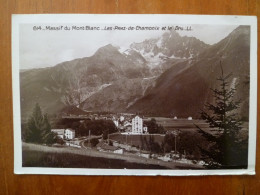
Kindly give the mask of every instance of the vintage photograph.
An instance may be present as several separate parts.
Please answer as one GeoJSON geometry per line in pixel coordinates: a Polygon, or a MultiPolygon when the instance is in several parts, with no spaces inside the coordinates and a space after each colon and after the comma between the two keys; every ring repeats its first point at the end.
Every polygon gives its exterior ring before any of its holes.
{"type": "Polygon", "coordinates": [[[29,170],[35,168],[54,168],[50,173],[66,168],[72,168],[76,170],[85,170],[84,174],[88,174],[88,170],[97,171],[94,175],[102,175],[102,170],[118,170],[117,174],[131,174],[131,170],[144,170],[146,175],[160,174],[162,170],[164,174],[173,175],[175,170],[187,171],[196,171],[195,174],[201,174],[213,170],[248,170],[249,166],[254,168],[256,129],[250,128],[254,126],[256,118],[250,119],[257,114],[252,112],[250,103],[256,103],[256,97],[252,100],[250,90],[256,90],[256,80],[252,80],[251,74],[256,74],[256,51],[252,51],[252,43],[256,46],[256,40],[252,33],[252,23],[233,22],[221,24],[187,20],[180,24],[177,20],[139,21],[125,19],[124,22],[80,22],[74,23],[70,21],[56,22],[43,21],[35,22],[16,22],[17,26],[15,48],[17,59],[16,67],[18,75],[14,75],[18,80],[18,113],[19,127],[13,131],[17,148],[20,170],[29,170]]]}

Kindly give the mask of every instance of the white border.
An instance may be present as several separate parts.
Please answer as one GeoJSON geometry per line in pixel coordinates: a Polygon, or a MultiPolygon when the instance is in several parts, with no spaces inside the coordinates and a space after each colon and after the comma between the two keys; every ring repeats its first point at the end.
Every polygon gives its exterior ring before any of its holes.
{"type": "Polygon", "coordinates": [[[153,14],[143,15],[135,14],[137,15],[99,14],[34,14],[22,15],[12,15],[12,76],[13,98],[13,115],[14,137],[14,173],[19,174],[48,174],[71,175],[154,175],[176,175],[174,176],[188,175],[255,175],[256,144],[257,102],[257,16],[234,16],[200,15],[163,15],[153,14]],[[230,170],[154,170],[120,169],[109,169],[65,168],[26,168],[22,167],[22,152],[21,131],[20,108],[19,53],[19,25],[29,23],[83,23],[96,24],[100,23],[105,24],[125,24],[131,22],[137,24],[163,24],[167,23],[178,24],[203,24],[226,25],[251,25],[250,36],[250,97],[249,130],[249,144],[248,169],[230,170]]]}

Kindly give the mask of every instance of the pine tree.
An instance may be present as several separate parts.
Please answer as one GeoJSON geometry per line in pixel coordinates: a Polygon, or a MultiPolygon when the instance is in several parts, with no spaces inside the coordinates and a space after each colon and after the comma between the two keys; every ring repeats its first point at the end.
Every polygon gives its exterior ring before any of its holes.
{"type": "Polygon", "coordinates": [[[51,132],[51,126],[48,119],[48,115],[46,113],[43,117],[42,135],[42,137],[43,143],[47,144],[47,145],[55,143],[56,139],[56,137],[55,133],[51,132]]]}
{"type": "Polygon", "coordinates": [[[220,84],[219,89],[211,89],[215,102],[214,104],[208,103],[205,105],[208,111],[201,111],[201,118],[207,122],[211,128],[218,132],[216,134],[208,133],[196,125],[199,131],[211,144],[209,150],[200,148],[205,160],[208,168],[247,168],[247,139],[242,141],[239,135],[242,128],[242,122],[239,117],[237,113],[237,108],[238,110],[241,101],[235,101],[233,97],[236,91],[235,87],[230,86],[230,82],[227,82],[233,74],[224,75],[222,66],[220,62],[221,72],[221,76],[217,80],[220,84]]]}
{"type": "Polygon", "coordinates": [[[43,143],[47,144],[51,144],[55,142],[55,134],[51,132],[51,127],[48,119],[47,114],[43,115],[40,107],[38,103],[34,106],[33,112],[27,123],[27,127],[25,141],[27,142],[34,143],[38,143],[43,144],[43,143]]]}

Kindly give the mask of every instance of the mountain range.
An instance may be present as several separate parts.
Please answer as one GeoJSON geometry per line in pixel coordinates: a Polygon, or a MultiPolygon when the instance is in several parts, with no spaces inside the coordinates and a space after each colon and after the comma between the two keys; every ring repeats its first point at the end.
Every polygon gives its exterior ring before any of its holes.
{"type": "Polygon", "coordinates": [[[176,31],[170,31],[165,33],[160,37],[145,40],[139,43],[133,43],[126,49],[119,48],[110,44],[100,48],[91,56],[61,63],[53,67],[38,69],[24,70],[20,72],[21,109],[22,118],[27,118],[31,112],[35,103],[38,102],[44,111],[50,114],[57,114],[67,106],[76,106],[81,109],[87,111],[108,111],[113,112],[152,113],[158,115],[174,115],[182,117],[192,116],[199,117],[199,111],[204,108],[204,103],[214,101],[209,88],[216,88],[218,85],[216,78],[220,76],[220,61],[225,74],[232,73],[230,84],[238,86],[235,98],[242,100],[240,111],[244,116],[248,116],[249,80],[250,48],[250,28],[246,26],[239,26],[225,38],[219,42],[213,45],[209,45],[193,37],[180,36],[176,31]]]}

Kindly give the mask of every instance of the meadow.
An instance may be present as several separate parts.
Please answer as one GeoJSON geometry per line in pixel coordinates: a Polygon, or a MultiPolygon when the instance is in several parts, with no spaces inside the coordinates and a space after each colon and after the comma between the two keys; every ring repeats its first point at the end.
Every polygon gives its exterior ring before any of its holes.
{"type": "MultiPolygon", "coordinates": [[[[156,123],[163,126],[165,130],[165,132],[168,131],[173,131],[177,130],[180,132],[186,132],[193,136],[196,135],[196,139],[197,139],[201,136],[199,135],[198,134],[197,129],[194,124],[198,125],[205,130],[210,130],[209,125],[202,120],[197,120],[177,119],[177,120],[172,118],[158,117],[153,117],[156,121],[156,123]]],[[[114,134],[109,136],[109,138],[115,141],[133,146],[138,146],[140,147],[142,143],[141,142],[142,139],[147,139],[145,140],[149,141],[150,137],[153,137],[154,141],[160,144],[164,141],[165,134],[147,134],[139,135],[127,134],[129,135],[123,134],[114,134]]],[[[150,119],[151,118],[147,119],[150,120],[150,119]]]]}
{"type": "Polygon", "coordinates": [[[41,151],[23,150],[22,155],[22,160],[23,158],[22,165],[24,167],[42,167],[65,168],[102,168],[121,169],[125,169],[123,168],[130,169],[169,169],[163,166],[150,164],[136,163],[118,159],[113,159],[98,157],[79,155],[80,154],[65,153],[51,152],[41,151]]]}
{"type": "Polygon", "coordinates": [[[194,119],[194,120],[181,119],[177,119],[161,117],[154,117],[154,120],[155,118],[157,124],[162,125],[166,131],[169,130],[178,130],[176,129],[183,130],[189,130],[193,131],[197,130],[194,124],[195,124],[206,130],[208,130],[210,129],[208,124],[205,121],[201,120],[194,119]]]}
{"type": "Polygon", "coordinates": [[[109,138],[110,139],[114,141],[118,141],[116,142],[121,143],[127,144],[133,146],[137,146],[141,147],[142,141],[141,143],[141,139],[147,139],[145,140],[149,141],[149,137],[153,137],[155,142],[162,143],[165,135],[161,134],[163,135],[155,134],[157,135],[134,135],[128,134],[130,135],[124,134],[112,134],[114,135],[110,135],[109,138]]]}

